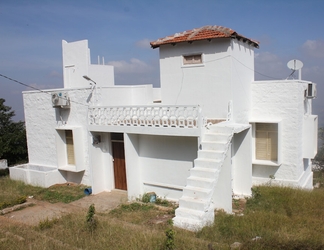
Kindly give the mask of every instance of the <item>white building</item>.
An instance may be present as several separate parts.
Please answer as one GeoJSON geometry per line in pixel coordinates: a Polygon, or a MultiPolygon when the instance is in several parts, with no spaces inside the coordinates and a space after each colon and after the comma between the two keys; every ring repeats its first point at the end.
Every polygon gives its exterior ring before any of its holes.
{"type": "Polygon", "coordinates": [[[228,212],[232,212],[232,195],[250,196],[252,185],[266,183],[272,178],[272,183],[312,189],[311,158],[315,157],[317,146],[317,116],[312,114],[312,99],[315,95],[316,85],[308,81],[296,80],[272,81],[254,81],[254,49],[258,47],[258,43],[241,35],[230,29],[218,26],[206,26],[159,39],[151,43],[152,48],[160,48],[160,78],[161,88],[155,89],[152,85],[114,86],[113,66],[91,64],[87,40],[69,43],[63,41],[63,57],[64,89],[23,92],[29,156],[29,164],[16,167],[10,169],[11,178],[46,187],[58,183],[70,181],[91,186],[94,194],[115,189],[127,190],[129,199],[137,198],[147,192],[153,192],[164,198],[180,202],[173,222],[177,226],[195,230],[213,221],[215,209],[223,209],[228,212]]]}

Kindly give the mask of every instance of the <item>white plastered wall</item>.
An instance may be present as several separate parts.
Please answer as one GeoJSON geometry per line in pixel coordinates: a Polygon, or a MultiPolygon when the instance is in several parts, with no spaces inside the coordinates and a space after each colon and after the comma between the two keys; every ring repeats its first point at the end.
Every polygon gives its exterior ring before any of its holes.
{"type": "Polygon", "coordinates": [[[64,88],[85,88],[90,86],[91,81],[86,80],[83,76],[87,76],[91,78],[96,83],[97,87],[110,86],[114,86],[114,70],[113,66],[107,65],[97,65],[91,64],[90,51],[87,40],[83,40],[69,43],[63,40],[62,43],[63,70],[64,82],[64,88]]]}
{"type": "Polygon", "coordinates": [[[140,135],[134,134],[126,134],[125,132],[124,137],[125,154],[126,168],[126,173],[128,197],[130,201],[140,197],[143,193],[142,176],[142,170],[140,162],[139,152],[140,148],[139,143],[140,145],[140,135]]]}
{"type": "Polygon", "coordinates": [[[254,80],[254,47],[236,39],[232,39],[231,42],[231,89],[232,97],[231,96],[232,103],[232,120],[237,123],[247,124],[249,122],[251,103],[251,84],[254,80]]]}
{"type": "Polygon", "coordinates": [[[52,106],[51,95],[46,93],[34,92],[23,92],[24,109],[27,140],[28,149],[29,163],[37,165],[53,166],[57,166],[56,150],[55,139],[55,126],[57,126],[57,118],[55,110],[52,106]]]}
{"type": "Polygon", "coordinates": [[[162,101],[163,104],[185,104],[201,105],[205,117],[212,118],[227,118],[228,106],[231,100],[233,104],[233,119],[235,122],[248,123],[250,108],[250,85],[254,78],[254,74],[253,70],[247,70],[254,68],[254,47],[235,39],[216,39],[209,41],[196,41],[191,44],[187,43],[179,43],[174,46],[170,45],[166,45],[160,46],[160,70],[162,101]],[[189,55],[192,54],[202,54],[203,63],[196,65],[183,65],[183,55],[189,55]]]}
{"type": "Polygon", "coordinates": [[[262,184],[270,181],[270,176],[274,175],[275,179],[271,181],[275,183],[311,188],[312,186],[310,165],[303,158],[303,142],[304,104],[304,92],[307,87],[308,82],[302,81],[289,80],[285,81],[261,81],[252,83],[252,108],[251,121],[253,125],[256,122],[272,122],[279,123],[278,139],[280,143],[279,147],[281,159],[277,164],[253,164],[253,184],[262,184]]]}
{"type": "Polygon", "coordinates": [[[137,85],[135,86],[119,86],[99,88],[94,91],[92,99],[94,102],[93,105],[108,106],[119,106],[140,105],[144,105],[153,104],[153,85],[137,85]]]}
{"type": "Polygon", "coordinates": [[[88,105],[87,100],[90,93],[90,89],[78,89],[72,90],[58,89],[39,92],[33,91],[23,92],[25,119],[27,138],[29,161],[30,164],[59,168],[60,156],[57,151],[56,138],[58,134],[57,130],[71,130],[74,128],[78,128],[78,132],[82,133],[84,146],[80,147],[76,145],[75,150],[79,150],[78,155],[82,157],[84,166],[82,167],[84,171],[76,173],[77,172],[60,171],[67,181],[72,181],[82,183],[88,185],[91,183],[90,177],[89,162],[88,143],[89,135],[87,131],[87,119],[88,105]],[[69,109],[55,108],[52,107],[51,94],[57,91],[67,92],[70,99],[71,104],[69,109]]]}
{"type": "Polygon", "coordinates": [[[92,176],[92,189],[93,195],[105,191],[111,191],[114,187],[114,176],[112,152],[111,146],[110,133],[91,132],[91,137],[96,136],[100,136],[101,141],[97,144],[93,145],[93,141],[92,137],[90,142],[89,140],[89,148],[90,148],[89,152],[91,157],[90,160],[90,165],[92,176]]]}
{"type": "MultiPolygon", "coordinates": [[[[161,197],[173,200],[178,200],[182,194],[182,188],[186,185],[186,181],[190,170],[193,166],[193,161],[197,156],[198,145],[196,137],[157,136],[138,134],[130,134],[124,133],[125,160],[128,198],[132,201],[147,192],[154,192],[161,197]]],[[[113,161],[110,147],[111,143],[109,133],[92,132],[92,135],[101,135],[102,142],[97,145],[90,145],[92,175],[93,177],[92,181],[93,193],[97,193],[114,189],[114,184],[113,161]]]]}
{"type": "Polygon", "coordinates": [[[251,192],[252,182],[252,158],[250,157],[252,153],[251,151],[252,131],[252,127],[234,135],[232,141],[231,156],[232,154],[232,186],[233,194],[240,196],[250,196],[251,192]]]}
{"type": "Polygon", "coordinates": [[[227,212],[230,213],[232,212],[232,185],[231,181],[232,177],[231,160],[232,149],[230,147],[227,152],[221,170],[219,174],[218,180],[215,187],[212,200],[214,205],[214,208],[218,209],[222,209],[227,212]]]}
{"type": "Polygon", "coordinates": [[[179,43],[174,46],[170,45],[164,45],[159,48],[160,52],[160,72],[161,86],[162,104],[179,105],[201,105],[204,116],[214,118],[226,118],[227,114],[227,106],[231,96],[230,92],[231,62],[229,50],[230,50],[230,39],[221,39],[209,41],[198,41],[191,44],[187,43],[179,43]],[[184,65],[182,55],[202,53],[203,60],[203,64],[190,66],[184,65]]]}
{"type": "Polygon", "coordinates": [[[143,192],[155,192],[160,197],[177,200],[182,196],[182,188],[186,185],[187,177],[189,177],[190,170],[193,166],[193,162],[197,155],[198,145],[197,138],[193,137],[160,136],[145,135],[141,135],[139,142],[139,154],[140,158],[139,162],[141,169],[141,176],[143,184],[143,192]]]}

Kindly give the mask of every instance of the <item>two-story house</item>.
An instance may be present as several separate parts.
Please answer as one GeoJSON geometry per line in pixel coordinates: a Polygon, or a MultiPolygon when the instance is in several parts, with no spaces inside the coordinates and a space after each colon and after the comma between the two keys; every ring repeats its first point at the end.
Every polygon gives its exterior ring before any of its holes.
{"type": "Polygon", "coordinates": [[[63,41],[63,59],[64,89],[23,92],[29,156],[29,163],[9,169],[11,178],[23,180],[34,185],[46,186],[69,181],[91,185],[94,194],[115,189],[126,190],[131,201],[147,192],[154,192],[161,197],[180,202],[173,224],[187,229],[196,230],[213,221],[215,209],[223,209],[228,212],[232,212],[232,195],[250,196],[252,185],[266,183],[271,179],[272,183],[312,189],[311,158],[315,157],[317,145],[317,116],[312,114],[312,99],[315,95],[316,84],[303,80],[254,81],[254,50],[259,47],[258,42],[241,35],[231,29],[219,26],[206,26],[159,39],[151,43],[152,48],[160,50],[160,88],[155,88],[151,85],[114,86],[113,66],[90,64],[90,51],[86,40],[69,43],[63,41]]]}

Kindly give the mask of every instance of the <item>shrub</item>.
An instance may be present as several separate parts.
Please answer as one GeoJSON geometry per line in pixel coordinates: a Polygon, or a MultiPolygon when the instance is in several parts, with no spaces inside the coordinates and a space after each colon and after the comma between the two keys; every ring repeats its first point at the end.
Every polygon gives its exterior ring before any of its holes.
{"type": "Polygon", "coordinates": [[[86,225],[88,230],[92,232],[96,229],[98,223],[96,218],[95,215],[95,208],[94,204],[91,204],[89,207],[86,218],[86,225]]]}
{"type": "Polygon", "coordinates": [[[172,229],[167,229],[165,233],[166,234],[166,238],[165,245],[166,250],[171,250],[175,249],[175,245],[174,241],[175,235],[175,231],[172,229]]]}
{"type": "Polygon", "coordinates": [[[57,218],[55,218],[51,220],[47,218],[45,220],[41,220],[38,225],[38,229],[42,230],[52,228],[53,226],[54,225],[59,222],[59,219],[57,218]]]}
{"type": "Polygon", "coordinates": [[[150,201],[150,194],[146,193],[144,193],[141,199],[142,202],[145,203],[149,203],[150,201]]]}

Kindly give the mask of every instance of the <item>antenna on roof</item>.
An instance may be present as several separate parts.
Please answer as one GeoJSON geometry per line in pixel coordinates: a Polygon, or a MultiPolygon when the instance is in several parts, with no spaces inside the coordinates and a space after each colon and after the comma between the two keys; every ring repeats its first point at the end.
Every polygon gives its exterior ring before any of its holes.
{"type": "Polygon", "coordinates": [[[288,77],[288,78],[293,75],[296,70],[300,71],[299,72],[299,80],[301,80],[301,70],[303,66],[303,64],[300,60],[294,59],[290,60],[287,64],[287,67],[292,70],[292,72],[288,77]]]}

